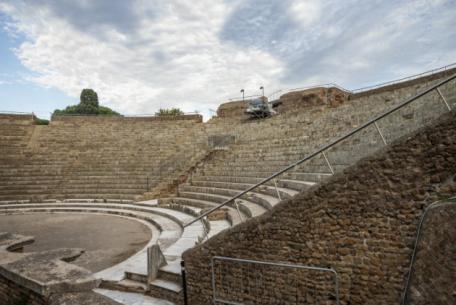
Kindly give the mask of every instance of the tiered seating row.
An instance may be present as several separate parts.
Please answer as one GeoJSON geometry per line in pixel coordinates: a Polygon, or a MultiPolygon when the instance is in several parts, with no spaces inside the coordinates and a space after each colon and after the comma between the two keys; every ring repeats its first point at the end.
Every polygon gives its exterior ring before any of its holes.
{"type": "Polygon", "coordinates": [[[10,121],[4,122],[0,118],[0,141],[2,153],[2,161],[0,165],[0,200],[19,200],[23,199],[42,200],[53,198],[62,199],[66,198],[133,199],[148,191],[158,184],[190,166],[206,152],[205,133],[203,125],[192,121],[176,121],[138,122],[110,121],[103,124],[88,122],[82,124],[59,122],[47,126],[21,125],[12,125],[10,121]]]}

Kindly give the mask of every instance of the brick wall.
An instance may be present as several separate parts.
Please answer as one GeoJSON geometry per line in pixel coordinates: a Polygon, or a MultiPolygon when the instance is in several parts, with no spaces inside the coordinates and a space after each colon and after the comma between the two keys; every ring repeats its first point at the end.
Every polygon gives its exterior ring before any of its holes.
{"type": "Polygon", "coordinates": [[[5,305],[45,305],[46,303],[45,299],[40,295],[9,280],[1,276],[0,277],[0,304],[5,305]]]}
{"type": "MultiPolygon", "coordinates": [[[[456,111],[441,117],[438,124],[420,130],[415,134],[395,142],[385,150],[361,161],[354,166],[335,176],[327,182],[278,205],[271,211],[236,227],[221,233],[204,244],[184,253],[188,276],[188,291],[190,304],[211,304],[211,288],[210,259],[215,255],[271,261],[279,261],[334,268],[339,273],[341,304],[386,304],[399,304],[404,286],[418,222],[424,208],[436,198],[456,193],[455,175],[456,171],[456,111]]],[[[279,279],[274,286],[277,298],[282,300],[281,304],[294,304],[292,296],[297,289],[279,279]]],[[[232,282],[240,281],[247,270],[233,272],[227,271],[232,282]]],[[[312,303],[334,304],[333,300],[313,298],[312,303]]],[[[247,299],[248,290],[236,291],[232,293],[247,299]]],[[[255,304],[269,304],[261,301],[255,304]]]]}

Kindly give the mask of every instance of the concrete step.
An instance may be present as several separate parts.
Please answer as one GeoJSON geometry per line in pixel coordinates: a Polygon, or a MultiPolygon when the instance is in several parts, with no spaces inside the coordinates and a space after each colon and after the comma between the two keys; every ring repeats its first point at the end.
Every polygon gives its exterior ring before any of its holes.
{"type": "Polygon", "coordinates": [[[177,304],[181,304],[183,299],[183,290],[182,285],[174,282],[161,279],[157,279],[149,283],[149,289],[146,294],[157,298],[161,298],[173,302],[177,304]]]}

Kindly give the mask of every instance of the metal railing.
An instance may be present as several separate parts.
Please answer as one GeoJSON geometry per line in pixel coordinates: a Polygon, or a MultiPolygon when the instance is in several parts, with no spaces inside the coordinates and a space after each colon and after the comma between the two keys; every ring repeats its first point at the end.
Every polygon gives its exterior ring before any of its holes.
{"type": "Polygon", "coordinates": [[[202,215],[183,226],[185,227],[191,225],[191,224],[200,220],[215,211],[229,204],[242,196],[262,185],[274,179],[284,173],[313,158],[318,155],[322,154],[329,168],[331,173],[335,173],[325,153],[327,151],[334,146],[356,134],[370,126],[374,126],[379,134],[384,144],[387,144],[386,140],[377,123],[380,120],[410,104],[421,97],[435,90],[444,104],[447,110],[451,112],[451,107],[439,88],[445,84],[456,78],[456,74],[455,74],[441,81],[389,110],[375,117],[367,122],[325,145],[304,158],[303,158],[266,178],[243,191],[204,213],[202,215]]]}
{"type": "Polygon", "coordinates": [[[93,117],[117,117],[132,118],[153,117],[177,117],[184,116],[197,115],[201,115],[201,113],[197,112],[184,112],[184,113],[176,115],[171,115],[149,114],[97,114],[90,114],[68,113],[64,113],[52,114],[51,112],[51,118],[54,117],[64,116],[67,117],[84,117],[88,116],[93,117]]]}
{"type": "MultiPolygon", "coordinates": [[[[346,92],[353,94],[362,92],[367,91],[381,87],[400,83],[419,78],[425,76],[427,76],[441,72],[454,68],[456,68],[456,62],[448,65],[441,67],[433,69],[420,73],[386,82],[380,83],[359,88],[351,90],[345,88],[335,83],[320,84],[302,87],[297,88],[285,89],[279,89],[273,92],[267,96],[269,101],[275,100],[281,95],[292,92],[312,89],[321,87],[326,88],[334,87],[346,92]]],[[[224,100],[230,101],[239,100],[243,99],[240,97],[232,97],[224,100]]],[[[244,97],[246,99],[258,97],[262,95],[252,95],[244,97]]]]}
{"type": "Polygon", "coordinates": [[[174,115],[168,115],[152,114],[125,114],[121,116],[125,117],[172,117],[176,116],[177,117],[181,116],[194,115],[201,115],[201,113],[196,111],[197,112],[183,112],[182,114],[174,115]]]}
{"type": "Polygon", "coordinates": [[[404,290],[403,292],[401,305],[405,305],[407,301],[407,294],[410,288],[413,268],[415,264],[417,253],[418,246],[421,239],[422,226],[429,212],[434,209],[440,207],[444,207],[450,205],[455,205],[456,203],[454,200],[456,200],[456,197],[452,197],[445,199],[439,200],[434,202],[427,207],[423,213],[418,226],[417,231],[416,237],[415,241],[408,274],[404,290]]]}
{"type": "Polygon", "coordinates": [[[35,113],[31,112],[25,112],[9,111],[1,111],[0,109],[0,114],[6,114],[21,115],[32,115],[35,113]]]}
{"type": "MultiPolygon", "coordinates": [[[[259,269],[260,266],[264,267],[277,268],[289,270],[299,270],[312,271],[324,273],[328,273],[332,277],[330,286],[333,286],[333,292],[326,295],[327,299],[333,299],[336,305],[339,305],[339,284],[338,273],[333,268],[329,268],[285,263],[280,263],[243,259],[218,256],[213,256],[211,262],[211,279],[213,294],[213,304],[223,304],[242,305],[244,301],[236,300],[238,301],[223,299],[223,297],[218,296],[217,289],[217,283],[223,287],[223,280],[222,276],[217,282],[215,266],[217,261],[221,262],[226,262],[234,264],[247,265],[247,269],[249,272],[253,268],[254,274],[252,275],[248,273],[246,278],[241,276],[245,275],[244,272],[236,272],[237,277],[235,279],[230,278],[241,285],[242,294],[246,291],[252,294],[252,290],[256,290],[259,295],[249,295],[250,299],[255,299],[254,303],[258,305],[258,298],[263,296],[263,294],[270,292],[262,283],[258,283],[258,278],[263,275],[259,269]],[[255,287],[251,287],[251,282],[255,282],[255,287]],[[243,287],[245,282],[247,287],[243,287]],[[254,277],[255,281],[251,278],[254,277]]],[[[299,301],[300,292],[307,292],[306,287],[299,289],[299,279],[294,279],[296,280],[294,284],[296,289],[295,294],[295,304],[301,304],[299,301]]],[[[278,272],[279,274],[283,274],[287,279],[290,275],[290,272],[278,272]]],[[[231,293],[236,287],[227,287],[231,293]]],[[[275,274],[275,278],[280,277],[279,275],[275,274]]],[[[315,297],[315,291],[312,292],[313,296],[315,297]]]]}
{"type": "MultiPolygon", "coordinates": [[[[252,95],[244,96],[244,100],[249,100],[254,98],[258,98],[262,96],[261,94],[256,94],[252,95]]],[[[233,98],[228,98],[228,101],[232,102],[233,101],[242,101],[242,97],[231,97],[233,98]]]]}
{"type": "Polygon", "coordinates": [[[353,93],[358,93],[374,89],[381,87],[400,83],[408,81],[422,77],[427,76],[448,70],[454,68],[456,68],[456,63],[453,63],[442,67],[430,70],[417,74],[390,81],[377,84],[363,87],[356,89],[350,91],[353,93]]]}

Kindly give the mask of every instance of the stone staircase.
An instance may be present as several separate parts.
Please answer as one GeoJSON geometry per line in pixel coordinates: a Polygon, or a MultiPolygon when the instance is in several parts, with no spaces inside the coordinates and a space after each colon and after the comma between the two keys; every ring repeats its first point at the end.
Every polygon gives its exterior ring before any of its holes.
{"type": "MultiPolygon", "coordinates": [[[[159,202],[185,203],[210,208],[225,201],[316,150],[324,144],[358,126],[363,122],[403,101],[393,99],[397,92],[392,93],[384,92],[375,96],[366,96],[330,110],[319,108],[296,114],[283,114],[263,121],[232,124],[233,128],[238,128],[236,142],[226,151],[199,166],[188,182],[180,185],[176,197],[163,199],[159,202]]],[[[446,111],[448,111],[436,92],[432,92],[420,100],[411,104],[382,120],[378,124],[384,138],[383,139],[373,125],[337,145],[326,152],[326,156],[319,155],[245,195],[237,201],[240,210],[245,218],[256,216],[271,208],[281,200],[290,198],[300,191],[305,190],[354,164],[362,158],[371,155],[385,146],[383,140],[392,141],[417,129],[446,111]]],[[[448,101],[454,108],[456,99],[455,87],[446,86],[444,91],[448,101]]],[[[213,128],[219,132],[220,119],[213,128]]],[[[416,86],[417,91],[423,86],[416,86]]],[[[406,97],[414,95],[410,93],[406,97]]]]}

